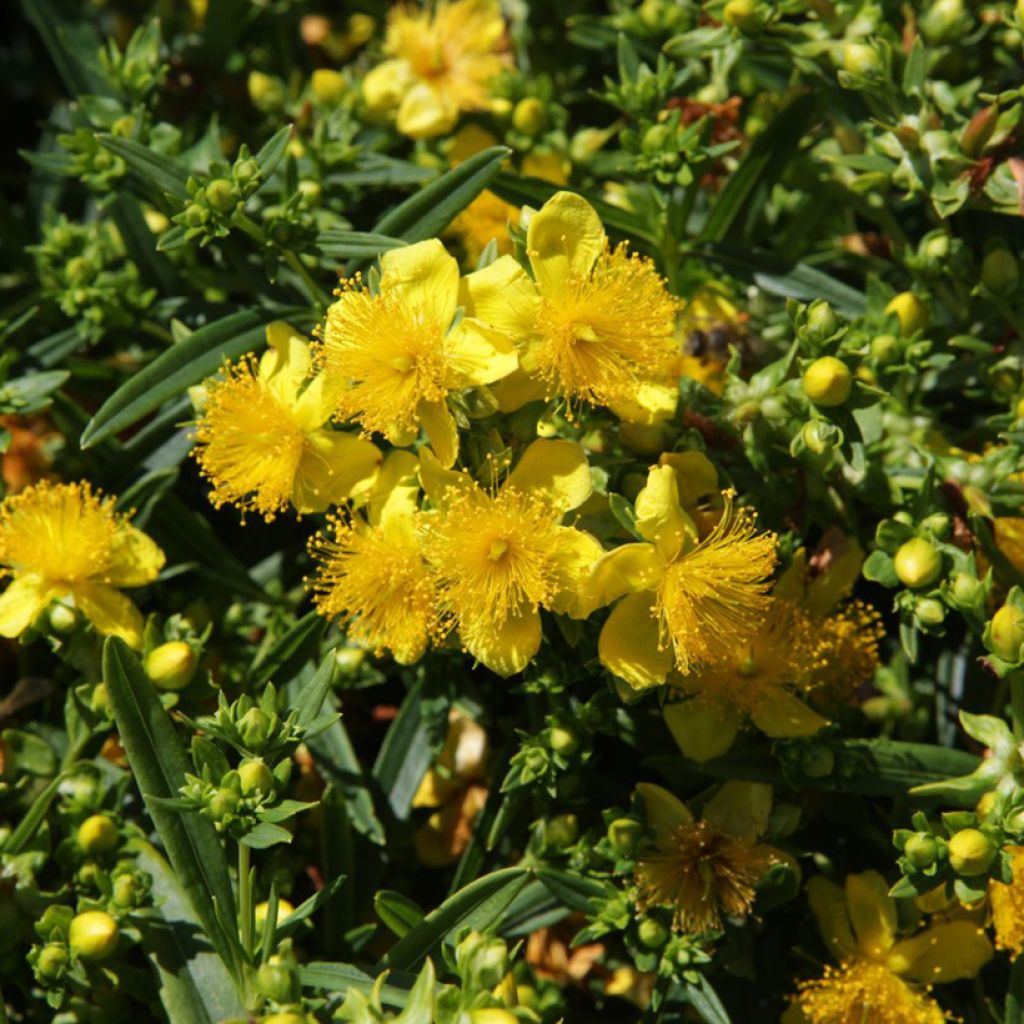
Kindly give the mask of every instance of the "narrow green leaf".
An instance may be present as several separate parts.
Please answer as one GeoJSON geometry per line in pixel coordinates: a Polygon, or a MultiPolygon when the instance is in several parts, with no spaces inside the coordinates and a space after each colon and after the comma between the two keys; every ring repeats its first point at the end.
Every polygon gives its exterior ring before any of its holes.
{"type": "Polygon", "coordinates": [[[407,1002],[403,1011],[395,1020],[395,1024],[435,1024],[435,1000],[436,978],[434,965],[428,960],[424,964],[417,981],[410,994],[407,1002]]]}
{"type": "Polygon", "coordinates": [[[277,131],[257,153],[255,159],[260,169],[261,175],[264,182],[270,178],[285,153],[292,134],[292,125],[286,125],[277,131]]]}
{"type": "Polygon", "coordinates": [[[450,933],[466,924],[478,922],[482,917],[478,913],[482,908],[484,917],[496,917],[505,909],[529,878],[529,873],[525,868],[511,867],[494,872],[475,881],[447,899],[424,918],[422,922],[396,943],[380,963],[380,968],[415,969],[425,956],[450,933]]]}
{"type": "Polygon", "coordinates": [[[689,1002],[707,1024],[731,1024],[730,1017],[714,989],[702,974],[697,983],[687,983],[686,990],[689,1002]]]}
{"type": "Polygon", "coordinates": [[[545,868],[536,871],[538,880],[566,907],[584,913],[592,913],[594,909],[592,901],[607,897],[609,888],[597,881],[568,873],[545,868]]]}
{"type": "Polygon", "coordinates": [[[311,611],[292,625],[250,669],[248,685],[257,688],[270,681],[280,686],[290,681],[315,654],[326,625],[325,619],[316,612],[311,611]]]}
{"type": "Polygon", "coordinates": [[[332,651],[324,659],[309,683],[301,689],[301,695],[297,701],[292,700],[297,716],[297,722],[301,727],[306,728],[319,717],[325,700],[332,687],[337,665],[337,663],[332,651]]]}
{"type": "Polygon", "coordinates": [[[252,849],[265,849],[282,843],[287,844],[291,843],[293,837],[291,832],[279,825],[264,821],[257,825],[242,837],[241,842],[252,849]]]}
{"type": "Polygon", "coordinates": [[[142,934],[144,948],[151,954],[148,958],[159,978],[159,994],[170,1021],[187,1021],[196,1024],[215,1024],[227,1018],[244,1016],[244,1009],[232,980],[220,957],[195,940],[202,927],[192,910],[170,866],[162,856],[145,840],[134,838],[128,844],[138,866],[152,877],[153,911],[135,916],[134,922],[142,934]]]}
{"type": "Polygon", "coordinates": [[[306,900],[290,914],[277,924],[274,943],[275,947],[292,934],[304,922],[312,916],[325,904],[334,897],[346,880],[345,876],[338,876],[329,882],[320,890],[306,900]]]}
{"type": "Polygon", "coordinates": [[[193,332],[187,339],[172,346],[126,382],[106,400],[90,421],[81,437],[81,448],[88,448],[130,426],[165,402],[218,371],[226,359],[234,359],[258,347],[263,340],[266,324],[276,319],[308,319],[308,311],[300,309],[275,309],[259,308],[232,314],[193,332]]]}
{"type": "Polygon", "coordinates": [[[501,164],[512,152],[507,147],[495,146],[474,155],[413,195],[383,217],[374,227],[374,233],[399,238],[411,243],[437,236],[446,226],[488,186],[498,172],[501,164]]]}
{"type": "Polygon", "coordinates": [[[410,898],[399,892],[384,889],[377,892],[374,897],[374,908],[382,923],[392,931],[398,938],[402,938],[423,921],[424,914],[422,908],[410,898]]]}
{"type": "MultiPolygon", "coordinates": [[[[313,962],[300,968],[300,976],[303,987],[330,993],[342,999],[350,987],[369,994],[375,984],[375,977],[350,964],[321,962],[313,962]]],[[[381,1000],[384,1005],[394,1008],[399,1008],[404,1006],[416,981],[415,977],[404,972],[392,971],[380,991],[381,1000]]]]}
{"type": "Polygon", "coordinates": [[[383,742],[374,765],[373,774],[388,797],[393,812],[399,820],[405,820],[409,815],[412,799],[432,760],[433,755],[422,716],[422,682],[417,682],[409,691],[383,742]]]}
{"type": "Polygon", "coordinates": [[[39,33],[54,65],[71,95],[91,94],[95,95],[110,94],[110,84],[102,73],[95,55],[102,46],[102,41],[92,25],[84,23],[70,23],[64,20],[47,0],[21,0],[26,16],[39,33]]]}
{"type": "Polygon", "coordinates": [[[172,723],[156,691],[131,649],[122,640],[112,637],[106,640],[103,651],[103,678],[109,693],[121,741],[127,753],[133,776],[143,796],[174,871],[206,935],[229,968],[235,968],[231,947],[216,916],[215,904],[231,919],[234,915],[234,898],[224,851],[212,823],[195,812],[171,812],[149,805],[149,797],[176,798],[191,766],[172,723]]]}
{"type": "Polygon", "coordinates": [[[382,252],[401,247],[407,244],[404,240],[376,233],[347,231],[331,229],[320,232],[317,236],[314,243],[317,251],[326,258],[339,260],[350,259],[372,259],[378,257],[382,252]]]}
{"type": "Polygon", "coordinates": [[[186,202],[190,198],[186,186],[189,175],[187,169],[172,158],[157,153],[148,147],[133,140],[109,135],[102,135],[97,139],[103,147],[121,158],[133,173],[144,183],[181,202],[186,202]]]}

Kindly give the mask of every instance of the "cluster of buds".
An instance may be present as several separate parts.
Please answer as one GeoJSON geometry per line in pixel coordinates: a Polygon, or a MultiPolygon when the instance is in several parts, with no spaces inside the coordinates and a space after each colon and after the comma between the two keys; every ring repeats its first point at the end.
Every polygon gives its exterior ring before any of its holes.
{"type": "Polygon", "coordinates": [[[263,182],[260,166],[243,143],[233,166],[218,161],[211,164],[208,177],[203,183],[191,176],[186,183],[189,199],[182,210],[173,217],[173,221],[184,228],[184,239],[205,246],[216,239],[227,237],[235,223],[236,217],[243,212],[245,203],[263,182]]]}

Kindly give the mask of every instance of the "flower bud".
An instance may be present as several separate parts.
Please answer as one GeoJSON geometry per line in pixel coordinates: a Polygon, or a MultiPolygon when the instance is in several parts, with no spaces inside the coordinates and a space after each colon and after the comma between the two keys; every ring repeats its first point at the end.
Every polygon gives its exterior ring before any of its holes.
{"type": "Polygon", "coordinates": [[[618,818],[611,822],[606,833],[609,842],[619,857],[630,857],[634,855],[637,849],[643,830],[639,822],[631,818],[618,818]]]}
{"type": "Polygon", "coordinates": [[[35,963],[35,972],[41,980],[52,983],[61,980],[66,970],[68,962],[68,951],[62,943],[50,942],[40,950],[35,963]]]}
{"type": "Polygon", "coordinates": [[[957,607],[961,609],[975,608],[983,599],[985,588],[981,581],[969,573],[965,572],[958,572],[953,576],[949,590],[949,596],[957,607]]]}
{"type": "Polygon", "coordinates": [[[541,100],[535,97],[526,97],[516,104],[512,114],[512,123],[515,129],[524,134],[532,136],[538,133],[543,127],[546,117],[546,110],[541,100]]]}
{"type": "Polygon", "coordinates": [[[59,634],[66,634],[71,632],[75,627],[78,621],[78,613],[73,609],[57,602],[50,610],[48,616],[51,628],[59,634]]]}
{"type": "Polygon", "coordinates": [[[271,718],[260,708],[254,707],[248,710],[238,722],[238,730],[246,746],[252,749],[258,748],[267,742],[271,734],[272,726],[271,718]]]}
{"type": "Polygon", "coordinates": [[[69,943],[82,959],[99,961],[109,957],[117,946],[119,935],[118,925],[110,915],[101,911],[89,911],[77,915],[72,921],[69,930],[69,943]]]}
{"type": "Polygon", "coordinates": [[[909,336],[926,329],[929,321],[928,310],[924,303],[918,296],[911,292],[902,292],[893,297],[885,308],[886,315],[895,315],[899,322],[901,334],[905,336],[909,336]]]}
{"type": "Polygon", "coordinates": [[[842,48],[842,68],[851,75],[862,76],[870,76],[881,71],[881,62],[878,54],[874,47],[866,44],[856,43],[846,43],[842,48]]]}
{"type": "Polygon", "coordinates": [[[230,816],[237,810],[240,800],[240,795],[230,788],[222,787],[209,797],[207,804],[211,817],[215,821],[220,821],[230,816]]]}
{"type": "Polygon", "coordinates": [[[564,757],[569,756],[577,750],[579,745],[579,739],[573,731],[561,726],[552,726],[548,731],[547,737],[549,745],[552,751],[564,757]]]}
{"type": "Polygon", "coordinates": [[[1024,644],[1024,611],[1010,604],[1004,604],[995,614],[990,622],[987,639],[990,650],[1004,661],[1015,662],[1021,660],[1021,649],[1024,644]]]}
{"type": "Polygon", "coordinates": [[[939,539],[943,539],[948,535],[951,527],[951,522],[950,518],[947,514],[939,512],[927,516],[922,522],[921,527],[939,539]]]}
{"type": "Polygon", "coordinates": [[[543,823],[542,830],[545,844],[549,849],[561,850],[573,845],[579,837],[579,826],[577,817],[573,814],[562,814],[547,820],[543,823]]]}
{"type": "Polygon", "coordinates": [[[833,448],[839,439],[839,432],[832,424],[816,420],[810,420],[804,424],[801,429],[800,438],[807,449],[817,455],[824,455],[833,448]]]}
{"type": "Polygon", "coordinates": [[[662,947],[668,939],[670,933],[668,928],[658,919],[651,917],[645,917],[640,921],[637,931],[637,936],[641,945],[652,950],[662,947]]]}
{"type": "Polygon", "coordinates": [[[745,34],[755,34],[760,31],[763,26],[763,18],[757,0],[728,0],[723,10],[722,19],[725,24],[745,34]]]}
{"type": "Polygon", "coordinates": [[[113,881],[111,899],[115,906],[124,909],[130,909],[139,905],[145,894],[145,888],[137,877],[131,873],[126,873],[116,877],[113,881]]]}
{"type": "Polygon", "coordinates": [[[261,1024],[309,1024],[309,1018],[304,1014],[292,1011],[284,1011],[270,1014],[260,1018],[261,1024]]]}
{"type": "Polygon", "coordinates": [[[281,82],[277,78],[259,71],[254,70],[249,72],[247,86],[249,97],[255,107],[260,110],[266,112],[279,108],[285,102],[284,90],[281,82]]]}
{"type": "Polygon", "coordinates": [[[222,214],[226,214],[234,210],[237,201],[231,182],[222,178],[210,182],[205,189],[205,197],[209,206],[222,214]]]}
{"type": "Polygon", "coordinates": [[[952,42],[965,29],[965,13],[964,0],[936,0],[919,16],[919,24],[923,37],[930,43],[952,42]]]}
{"type": "Polygon", "coordinates": [[[456,947],[456,963],[465,986],[490,990],[497,986],[508,971],[508,950],[505,942],[500,939],[488,937],[476,931],[471,931],[456,947]]]}
{"type": "Polygon", "coordinates": [[[874,337],[870,345],[870,355],[881,365],[889,365],[896,362],[900,357],[900,348],[898,340],[892,334],[885,334],[874,337]]]}
{"type": "Polygon", "coordinates": [[[903,851],[908,860],[918,869],[926,869],[936,862],[939,850],[937,842],[934,837],[927,833],[918,833],[908,838],[903,851]]]}
{"type": "Polygon", "coordinates": [[[812,340],[819,341],[826,339],[835,333],[839,325],[838,318],[830,305],[826,302],[818,300],[810,305],[805,325],[805,332],[812,340]]]}
{"type": "Polygon", "coordinates": [[[832,356],[826,356],[816,360],[808,367],[803,376],[803,389],[808,398],[816,404],[825,407],[834,407],[842,405],[849,397],[852,386],[852,376],[848,367],[840,360],[832,356]]]}
{"type": "Polygon", "coordinates": [[[509,1010],[502,1008],[482,1008],[470,1011],[469,1018],[471,1024],[519,1024],[518,1019],[509,1010]]]}
{"type": "Polygon", "coordinates": [[[346,82],[344,76],[339,72],[329,69],[318,69],[313,72],[310,81],[311,88],[318,101],[326,105],[335,105],[341,100],[346,91],[346,82]]]}
{"type": "Polygon", "coordinates": [[[948,844],[949,862],[953,870],[958,874],[969,877],[979,876],[987,872],[998,852],[998,848],[991,838],[979,829],[973,828],[966,828],[953,835],[948,844]]]}
{"type": "Polygon", "coordinates": [[[118,846],[120,838],[118,828],[108,815],[102,814],[97,814],[89,817],[82,822],[76,833],[76,839],[79,847],[88,854],[93,854],[109,852],[118,846]]]}
{"type": "Polygon", "coordinates": [[[800,760],[800,767],[805,776],[811,778],[824,778],[832,773],[835,761],[833,751],[828,747],[819,743],[813,743],[802,754],[800,760]]]}
{"type": "Polygon", "coordinates": [[[642,142],[642,148],[644,153],[649,156],[657,155],[667,144],[673,135],[673,131],[669,125],[660,123],[651,126],[645,131],[642,142]]]}
{"type": "Polygon", "coordinates": [[[179,691],[186,687],[193,677],[198,663],[197,655],[190,645],[182,641],[171,641],[158,646],[147,655],[145,661],[145,669],[157,689],[164,691],[179,691]]]}
{"type": "Polygon", "coordinates": [[[942,601],[935,598],[925,598],[917,601],[914,607],[914,619],[924,627],[941,625],[946,616],[946,608],[942,601]]]}
{"type": "Polygon", "coordinates": [[[894,568],[897,576],[903,585],[915,589],[926,587],[934,583],[940,575],[942,563],[941,555],[931,542],[924,538],[914,537],[902,544],[894,556],[894,568]]]}
{"type": "Polygon", "coordinates": [[[273,773],[262,759],[254,758],[243,760],[239,766],[238,771],[242,793],[248,796],[267,796],[273,793],[275,787],[273,773]]]}
{"type": "Polygon", "coordinates": [[[981,269],[981,283],[988,292],[997,297],[1008,297],[1018,289],[1020,275],[1017,260],[1010,250],[1002,246],[995,246],[985,255],[981,269]]]}
{"type": "MultiPolygon", "coordinates": [[[[277,922],[280,923],[294,912],[295,908],[293,904],[286,899],[279,897],[277,903],[277,922]]],[[[262,928],[267,919],[269,908],[269,903],[264,901],[257,904],[254,910],[254,917],[256,928],[262,928]]]]}
{"type": "Polygon", "coordinates": [[[278,958],[274,957],[258,969],[256,979],[256,987],[260,994],[273,1002],[285,1004],[297,1001],[300,995],[299,981],[296,972],[278,958]]]}

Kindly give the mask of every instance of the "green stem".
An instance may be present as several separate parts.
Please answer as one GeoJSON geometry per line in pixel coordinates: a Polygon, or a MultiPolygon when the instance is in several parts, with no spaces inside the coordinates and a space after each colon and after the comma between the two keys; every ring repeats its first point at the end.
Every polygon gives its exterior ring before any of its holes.
{"type": "MultiPolygon", "coordinates": [[[[310,299],[320,310],[325,309],[329,302],[329,296],[314,279],[295,253],[284,250],[280,250],[286,263],[302,281],[310,299]]],[[[234,222],[237,227],[262,246],[266,243],[266,238],[262,228],[258,225],[245,213],[239,212],[234,215],[234,222]]]]}
{"type": "Polygon", "coordinates": [[[238,848],[238,873],[240,930],[241,944],[247,956],[251,956],[253,945],[253,919],[251,881],[251,852],[249,847],[239,841],[238,848]]]}
{"type": "Polygon", "coordinates": [[[1015,735],[1019,739],[1024,739],[1024,672],[1018,671],[1009,674],[1009,681],[1011,712],[1012,722],[1015,735]]]}

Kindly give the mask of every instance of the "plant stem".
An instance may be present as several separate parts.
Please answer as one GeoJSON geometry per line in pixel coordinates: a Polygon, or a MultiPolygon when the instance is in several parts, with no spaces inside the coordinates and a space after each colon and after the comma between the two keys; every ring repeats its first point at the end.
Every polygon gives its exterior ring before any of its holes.
{"type": "MultiPolygon", "coordinates": [[[[310,298],[319,309],[325,309],[329,302],[329,296],[317,283],[295,253],[281,249],[281,253],[286,263],[296,274],[301,279],[310,298]]],[[[236,226],[260,245],[266,244],[266,238],[262,228],[243,212],[237,212],[234,217],[234,222],[236,226]]]]}
{"type": "Polygon", "coordinates": [[[251,955],[253,940],[253,926],[252,897],[250,877],[251,869],[250,863],[251,853],[250,848],[239,841],[238,848],[238,873],[240,929],[241,944],[247,956],[251,955]]]}

